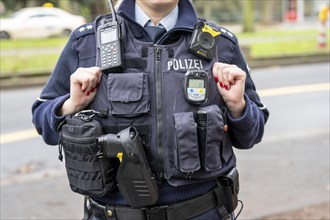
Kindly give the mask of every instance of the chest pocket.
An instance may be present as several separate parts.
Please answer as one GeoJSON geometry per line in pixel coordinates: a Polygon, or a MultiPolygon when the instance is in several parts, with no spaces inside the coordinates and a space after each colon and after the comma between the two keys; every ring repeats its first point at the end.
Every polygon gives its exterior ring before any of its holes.
{"type": "Polygon", "coordinates": [[[134,117],[139,115],[144,114],[149,112],[150,108],[148,81],[147,77],[145,73],[122,73],[120,74],[109,74],[107,83],[108,89],[108,98],[110,106],[110,113],[113,115],[123,117],[134,117]]]}

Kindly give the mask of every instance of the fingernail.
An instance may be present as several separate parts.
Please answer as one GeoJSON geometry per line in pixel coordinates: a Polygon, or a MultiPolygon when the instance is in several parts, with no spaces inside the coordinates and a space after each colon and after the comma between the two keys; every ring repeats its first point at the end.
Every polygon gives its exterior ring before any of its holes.
{"type": "Polygon", "coordinates": [[[90,94],[90,92],[87,92],[86,95],[89,96],[90,94]]]}
{"type": "Polygon", "coordinates": [[[219,84],[220,84],[220,88],[221,86],[223,89],[224,85],[221,81],[219,84]]]}
{"type": "Polygon", "coordinates": [[[95,88],[92,88],[90,92],[94,92],[95,90],[95,88]]]}
{"type": "Polygon", "coordinates": [[[216,75],[214,78],[217,83],[218,81],[218,77],[216,75]]]}
{"type": "Polygon", "coordinates": [[[229,90],[229,86],[227,85],[224,86],[226,90],[229,90]]]}

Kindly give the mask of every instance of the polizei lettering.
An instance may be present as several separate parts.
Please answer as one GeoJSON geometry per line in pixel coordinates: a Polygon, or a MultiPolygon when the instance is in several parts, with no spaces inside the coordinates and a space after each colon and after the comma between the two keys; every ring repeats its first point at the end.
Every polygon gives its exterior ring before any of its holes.
{"type": "Polygon", "coordinates": [[[168,70],[186,70],[194,68],[199,69],[203,69],[203,67],[202,60],[196,59],[173,59],[169,61],[168,62],[168,70]]]}

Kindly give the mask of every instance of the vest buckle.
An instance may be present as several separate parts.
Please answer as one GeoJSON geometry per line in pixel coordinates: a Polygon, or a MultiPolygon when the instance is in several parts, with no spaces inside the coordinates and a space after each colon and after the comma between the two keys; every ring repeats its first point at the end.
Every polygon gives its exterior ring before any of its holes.
{"type": "Polygon", "coordinates": [[[143,208],[141,209],[144,211],[146,218],[146,220],[167,220],[167,206],[158,206],[160,207],[143,208]]]}

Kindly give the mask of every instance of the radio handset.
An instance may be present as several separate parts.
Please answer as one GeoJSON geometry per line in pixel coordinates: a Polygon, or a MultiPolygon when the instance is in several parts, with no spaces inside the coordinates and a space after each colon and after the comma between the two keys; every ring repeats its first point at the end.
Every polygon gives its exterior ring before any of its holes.
{"type": "Polygon", "coordinates": [[[111,11],[112,16],[111,20],[105,20],[97,29],[97,50],[99,57],[98,65],[99,65],[104,73],[108,73],[110,71],[117,71],[123,69],[123,61],[121,33],[120,25],[117,19],[113,4],[112,5],[112,0],[108,0],[111,11]]]}

